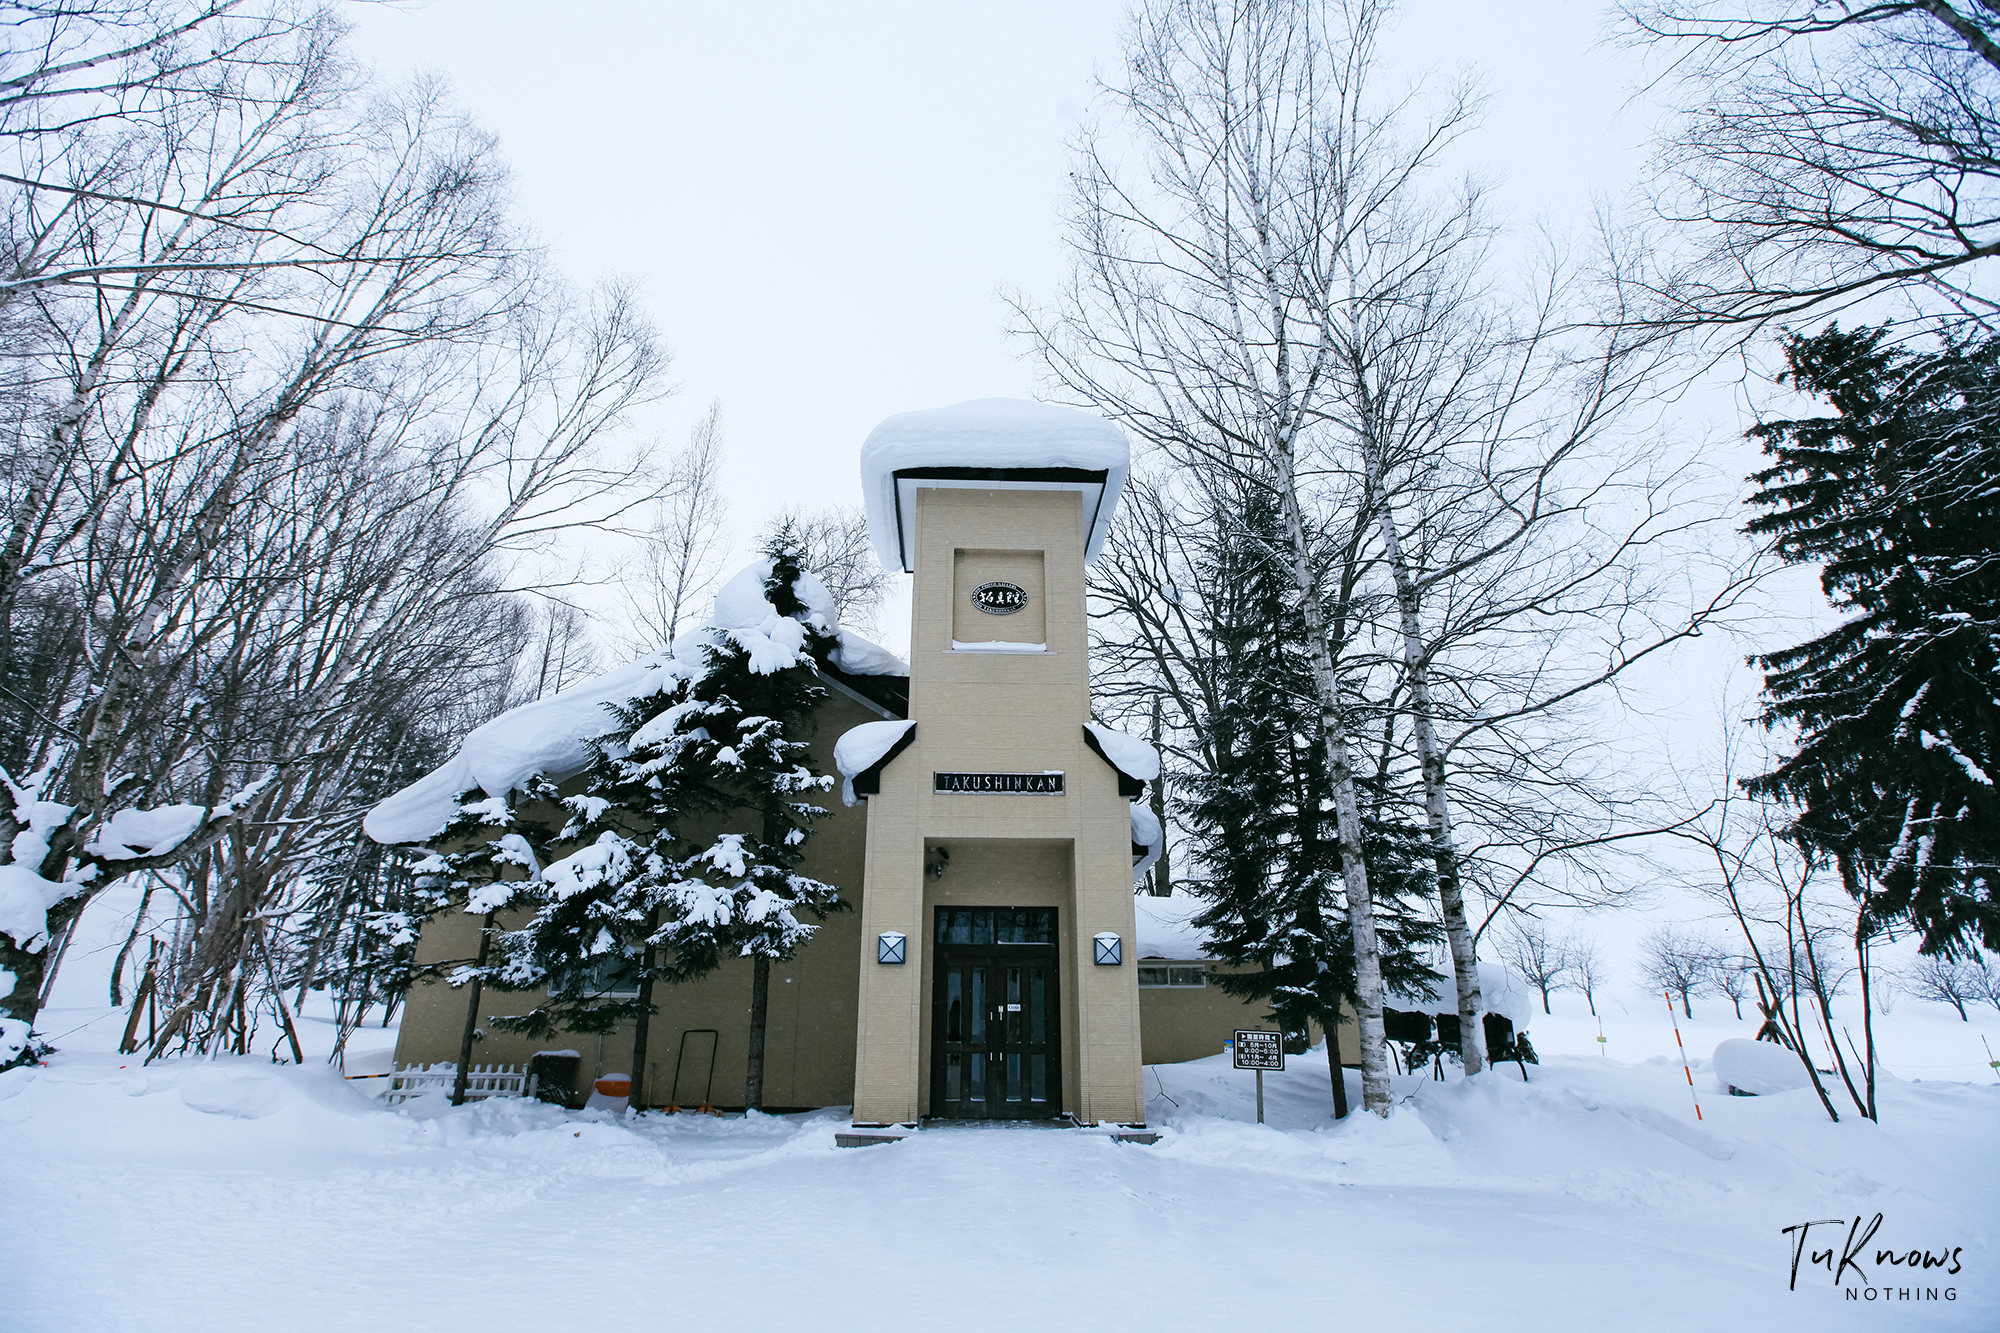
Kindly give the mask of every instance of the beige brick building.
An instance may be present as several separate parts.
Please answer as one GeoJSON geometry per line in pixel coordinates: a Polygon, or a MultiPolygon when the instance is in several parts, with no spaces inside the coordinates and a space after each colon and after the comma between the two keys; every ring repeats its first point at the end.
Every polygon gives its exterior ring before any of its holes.
{"type": "MultiPolygon", "coordinates": [[[[1158,770],[1148,747],[1091,724],[1085,576],[1117,505],[1129,462],[1118,429],[1092,415],[1005,399],[891,418],[863,446],[863,482],[875,546],[885,565],[914,574],[908,675],[853,673],[824,662],[813,762],[833,772],[839,738],[852,798],[816,824],[803,872],[838,886],[853,910],[834,914],[793,960],[772,967],[764,1088],[768,1109],[852,1104],[856,1124],[912,1124],[923,1118],[1071,1118],[1086,1123],[1143,1124],[1142,1060],[1218,1054],[1231,1027],[1265,1026],[1262,1007],[1238,1004],[1203,983],[1211,968],[1181,936],[1171,958],[1143,963],[1133,878],[1142,854],[1132,802],[1158,770]]],[[[747,1052],[750,966],[735,961],[703,981],[656,991],[645,1085],[653,1105],[740,1104],[747,1052]]],[[[412,994],[397,1055],[400,1063],[455,1060],[467,1023],[485,1027],[463,993],[434,983],[412,994]]],[[[474,1061],[515,1065],[551,1044],[580,1052],[583,1077],[630,1070],[630,1032],[540,1042],[484,1031],[474,1061]]],[[[425,931],[420,959],[466,957],[476,948],[478,918],[450,912],[425,931]]],[[[535,998],[487,994],[480,1009],[503,1014],[535,998]]]]}

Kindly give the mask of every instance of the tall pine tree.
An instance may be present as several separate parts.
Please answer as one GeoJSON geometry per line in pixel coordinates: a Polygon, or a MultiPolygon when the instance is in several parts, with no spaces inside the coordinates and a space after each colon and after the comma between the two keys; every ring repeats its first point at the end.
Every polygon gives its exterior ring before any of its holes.
{"type": "Polygon", "coordinates": [[[2000,803],[1993,784],[2000,767],[2000,482],[2000,338],[1918,354],[1889,345],[1884,328],[1843,331],[1836,327],[1785,344],[1793,385],[1832,404],[1834,416],[1763,423],[1752,432],[1773,459],[1751,501],[1767,510],[1747,526],[1790,562],[1821,562],[1824,593],[1850,618],[1810,642],[1757,659],[1766,671],[1765,723],[1798,728],[1798,749],[1773,770],[1745,783],[1752,792],[1780,797],[1796,808],[1795,837],[1832,858],[1863,907],[1863,930],[1905,920],[1920,929],[1923,952],[1953,954],[1976,940],[2000,950],[2000,908],[1993,893],[2000,860],[2000,803]]]}

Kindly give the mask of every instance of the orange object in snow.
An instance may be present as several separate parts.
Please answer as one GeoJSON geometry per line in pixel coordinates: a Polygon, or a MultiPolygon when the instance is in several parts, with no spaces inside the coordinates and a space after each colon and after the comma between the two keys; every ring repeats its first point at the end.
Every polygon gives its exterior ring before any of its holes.
{"type": "Polygon", "coordinates": [[[622,1075],[597,1079],[594,1086],[598,1094],[610,1097],[629,1097],[631,1090],[630,1078],[622,1075]]]}

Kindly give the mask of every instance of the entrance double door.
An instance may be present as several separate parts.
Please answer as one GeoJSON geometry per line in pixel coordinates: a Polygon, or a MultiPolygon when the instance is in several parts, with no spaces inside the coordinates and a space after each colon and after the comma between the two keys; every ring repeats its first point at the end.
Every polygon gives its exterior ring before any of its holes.
{"type": "Polygon", "coordinates": [[[954,1118],[1046,1118],[1061,1114],[1059,976],[1055,908],[936,908],[931,1095],[932,1115],[954,1118]]]}

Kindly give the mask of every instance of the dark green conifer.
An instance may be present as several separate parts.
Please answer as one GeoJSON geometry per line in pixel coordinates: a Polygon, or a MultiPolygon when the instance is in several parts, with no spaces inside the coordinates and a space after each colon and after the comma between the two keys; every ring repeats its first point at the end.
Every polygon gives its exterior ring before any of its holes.
{"type": "Polygon", "coordinates": [[[1801,843],[1832,858],[1863,907],[1863,931],[1906,920],[1920,929],[1924,953],[1954,953],[1976,940],[2000,950],[2000,908],[1993,895],[2000,854],[2000,801],[1993,786],[2000,750],[2000,409],[2000,338],[1918,354],[1888,344],[1883,328],[1841,331],[1836,324],[1818,335],[1788,340],[1789,379],[1799,390],[1828,400],[1835,416],[1767,422],[1752,431],[1773,459],[1751,501],[1767,511],[1748,525],[1788,561],[1821,563],[1823,591],[1848,619],[1805,644],[1757,658],[1766,671],[1765,724],[1797,727],[1797,750],[1773,770],[1745,783],[1751,791],[1783,798],[1798,811],[1793,830],[1801,843]]]}
{"type": "MultiPolygon", "coordinates": [[[[780,532],[769,545],[762,594],[774,613],[763,625],[707,626],[680,645],[665,689],[613,709],[618,724],[593,743],[593,764],[572,794],[563,795],[542,779],[504,815],[518,833],[460,856],[452,871],[465,881],[528,875],[468,889],[472,910],[504,902],[533,910],[521,927],[500,933],[479,978],[500,990],[548,989],[548,999],[530,1012],[504,1016],[495,1025],[540,1036],[632,1026],[635,1031],[634,1103],[643,1097],[646,1034],[657,982],[698,980],[733,955],[754,961],[749,1106],[761,1102],[761,1046],[770,961],[789,958],[815,929],[802,920],[841,906],[835,888],[797,872],[813,821],[825,812],[812,798],[833,783],[812,768],[807,751],[815,707],[824,696],[814,665],[835,647],[834,626],[800,596],[799,548],[788,532],[780,532]]],[[[464,817],[476,822],[496,817],[489,801],[464,817]]]]}

